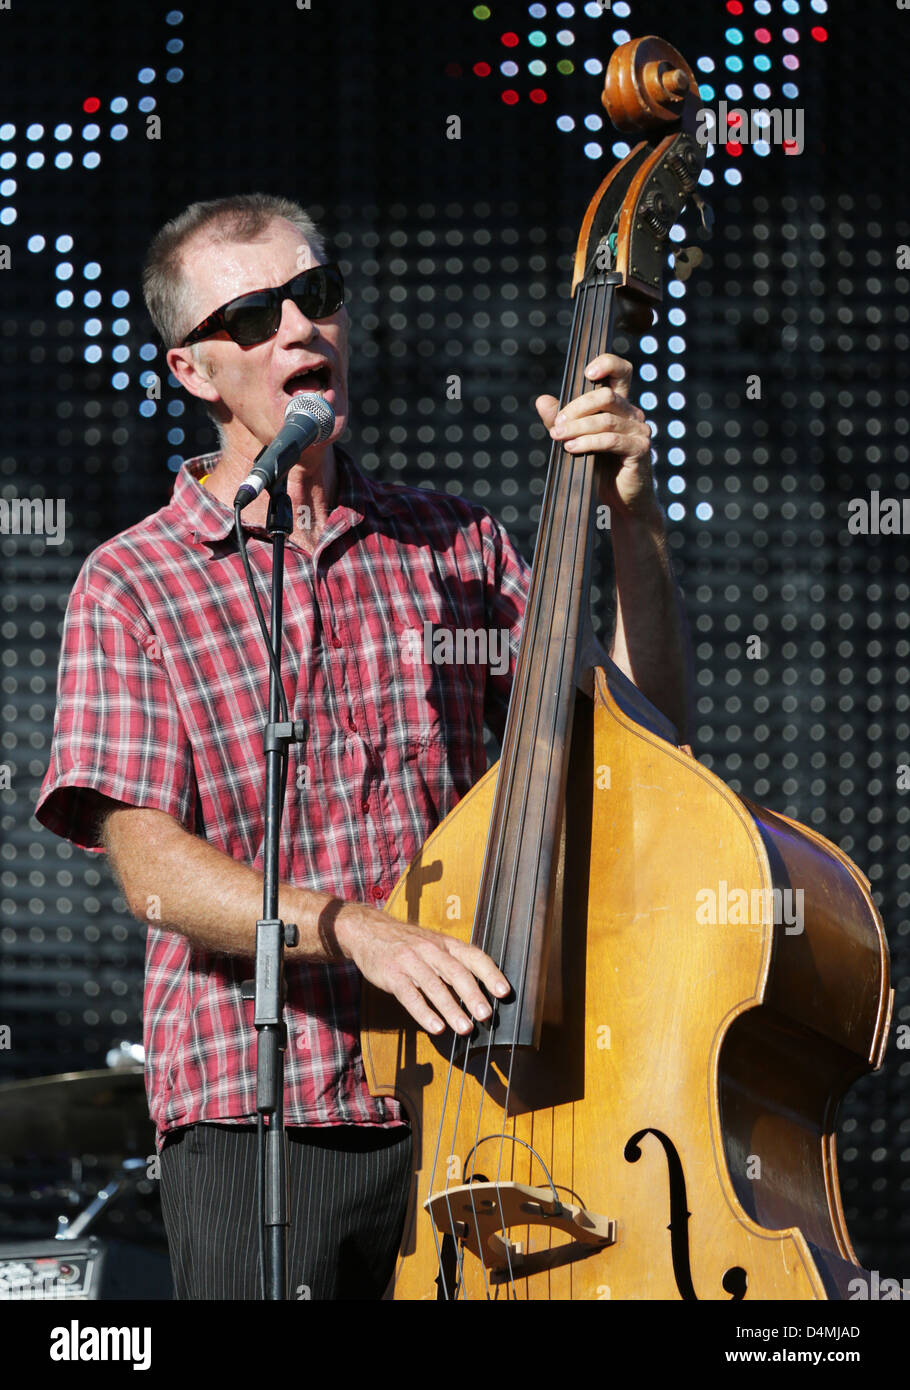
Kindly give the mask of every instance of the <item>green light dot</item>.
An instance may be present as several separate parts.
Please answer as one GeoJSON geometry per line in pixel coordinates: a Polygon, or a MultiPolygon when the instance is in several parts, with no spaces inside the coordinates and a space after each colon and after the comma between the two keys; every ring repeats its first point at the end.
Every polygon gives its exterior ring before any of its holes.
{"type": "Polygon", "coordinates": [[[545,74],[547,69],[547,66],[545,62],[541,60],[532,60],[528,65],[529,71],[536,76],[541,76],[545,74]]]}
{"type": "Polygon", "coordinates": [[[485,5],[476,5],[473,11],[474,17],[480,20],[485,20],[491,18],[491,11],[489,7],[485,5]]]}
{"type": "Polygon", "coordinates": [[[546,35],[541,31],[532,31],[528,37],[532,46],[539,47],[544,46],[546,42],[546,35]]]}
{"type": "Polygon", "coordinates": [[[574,63],[568,59],[562,59],[557,64],[558,71],[563,74],[571,74],[574,70],[574,63]]]}

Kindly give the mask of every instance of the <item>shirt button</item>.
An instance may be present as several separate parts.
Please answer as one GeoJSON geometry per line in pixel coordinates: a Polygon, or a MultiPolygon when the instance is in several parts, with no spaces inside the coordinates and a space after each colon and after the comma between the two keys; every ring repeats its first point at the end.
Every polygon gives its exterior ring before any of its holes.
{"type": "Polygon", "coordinates": [[[336,650],[342,646],[342,641],[338,635],[333,632],[331,638],[331,644],[336,650]]]}
{"type": "Polygon", "coordinates": [[[381,886],[377,885],[371,889],[371,895],[374,901],[379,902],[383,900],[385,895],[381,886]]]}
{"type": "Polygon", "coordinates": [[[370,805],[368,801],[364,800],[361,808],[364,815],[370,815],[370,805]]]}
{"type": "Polygon", "coordinates": [[[357,726],[353,716],[349,714],[348,721],[348,727],[351,732],[356,732],[357,726]]]}

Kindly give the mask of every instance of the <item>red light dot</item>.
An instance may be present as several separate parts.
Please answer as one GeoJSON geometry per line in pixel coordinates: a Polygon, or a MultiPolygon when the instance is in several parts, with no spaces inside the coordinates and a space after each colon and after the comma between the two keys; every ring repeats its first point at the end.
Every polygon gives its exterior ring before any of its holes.
{"type": "Polygon", "coordinates": [[[99,99],[95,97],[89,97],[84,100],[83,105],[83,110],[87,113],[91,114],[99,110],[101,104],[99,99]]]}
{"type": "Polygon", "coordinates": [[[505,89],[502,94],[502,99],[505,104],[513,105],[517,103],[519,99],[518,93],[512,89],[505,89]]]}
{"type": "Polygon", "coordinates": [[[770,31],[764,28],[760,28],[755,31],[755,37],[758,42],[763,43],[769,43],[772,37],[770,31]]]}
{"type": "Polygon", "coordinates": [[[743,151],[741,145],[730,142],[726,144],[725,148],[727,153],[733,157],[739,157],[743,151]]]}
{"type": "Polygon", "coordinates": [[[491,69],[490,65],[485,62],[479,62],[474,65],[473,70],[474,74],[481,77],[485,77],[490,75],[491,69]]]}
{"type": "Polygon", "coordinates": [[[743,13],[743,6],[740,0],[727,0],[726,8],[731,14],[738,15],[743,13]]]}
{"type": "Polygon", "coordinates": [[[816,26],[810,30],[811,35],[816,41],[821,42],[827,41],[828,33],[824,27],[816,26]]]}
{"type": "Polygon", "coordinates": [[[507,32],[501,35],[501,40],[504,45],[508,47],[513,47],[517,46],[519,42],[519,38],[517,34],[513,32],[507,32]]]}
{"type": "Polygon", "coordinates": [[[547,93],[542,89],[532,89],[529,94],[530,100],[537,104],[545,103],[547,99],[547,93]]]}
{"type": "Polygon", "coordinates": [[[799,151],[798,145],[796,141],[785,141],[782,142],[782,146],[784,154],[789,156],[798,155],[799,151]]]}

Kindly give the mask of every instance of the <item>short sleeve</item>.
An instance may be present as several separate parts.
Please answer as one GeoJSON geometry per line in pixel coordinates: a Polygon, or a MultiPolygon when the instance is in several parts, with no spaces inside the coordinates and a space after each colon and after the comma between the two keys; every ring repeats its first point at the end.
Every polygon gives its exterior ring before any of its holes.
{"type": "Polygon", "coordinates": [[[495,738],[501,743],[516,664],[530,578],[530,567],[517,550],[505,529],[491,517],[486,516],[482,524],[487,582],[487,619],[490,630],[507,630],[509,635],[510,660],[508,673],[500,675],[490,674],[487,681],[484,718],[495,738]]]}
{"type": "Polygon", "coordinates": [[[49,769],[42,784],[35,816],[46,828],[86,849],[99,849],[95,792],[132,806],[162,810],[192,830],[196,795],[191,748],[165,668],[157,640],[85,593],[73,592],[65,615],[58,679],[57,701],[49,769]]]}

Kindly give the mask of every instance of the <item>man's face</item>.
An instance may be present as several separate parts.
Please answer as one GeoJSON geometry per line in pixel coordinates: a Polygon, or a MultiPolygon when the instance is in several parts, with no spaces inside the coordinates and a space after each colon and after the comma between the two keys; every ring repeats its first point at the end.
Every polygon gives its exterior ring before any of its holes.
{"type": "MultiPolygon", "coordinates": [[[[343,307],[327,320],[308,320],[290,299],[284,301],[278,333],[259,344],[242,348],[222,331],[198,345],[195,362],[190,349],[172,349],[167,360],[187,390],[213,403],[222,402],[230,417],[223,426],[226,446],[243,457],[253,457],[281,428],[289,399],[302,391],[318,391],[335,410],[336,422],[331,438],[336,439],[345,428],[347,414],[348,316],[343,307]]],[[[261,238],[249,243],[212,241],[203,236],[190,244],[183,256],[184,273],[191,288],[189,299],[192,320],[185,325],[186,332],[218,308],[239,295],[284,284],[297,273],[319,263],[307,241],[289,222],[276,218],[261,238]]]]}

